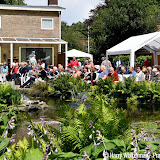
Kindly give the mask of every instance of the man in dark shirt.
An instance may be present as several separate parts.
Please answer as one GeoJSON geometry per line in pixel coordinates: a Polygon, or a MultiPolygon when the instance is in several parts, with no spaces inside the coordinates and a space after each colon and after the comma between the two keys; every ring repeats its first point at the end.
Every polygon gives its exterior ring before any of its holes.
{"type": "Polygon", "coordinates": [[[21,76],[26,74],[27,72],[27,68],[26,68],[24,63],[22,61],[21,66],[19,70],[19,72],[21,76]]]}
{"type": "Polygon", "coordinates": [[[46,73],[42,68],[40,65],[39,70],[38,78],[42,78],[43,81],[46,77],[46,73]]]}

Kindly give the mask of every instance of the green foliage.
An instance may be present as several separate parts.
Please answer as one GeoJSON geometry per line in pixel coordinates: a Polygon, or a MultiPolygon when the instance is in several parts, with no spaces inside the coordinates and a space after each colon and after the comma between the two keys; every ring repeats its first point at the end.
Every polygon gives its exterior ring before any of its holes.
{"type": "Polygon", "coordinates": [[[151,56],[140,56],[136,58],[136,65],[140,65],[144,66],[144,62],[146,58],[146,57],[150,58],[149,59],[150,64],[152,60],[152,56],[151,56]]]}
{"type": "Polygon", "coordinates": [[[158,18],[160,13],[159,5],[153,0],[128,0],[130,1],[122,0],[111,0],[107,2],[110,4],[108,5],[107,3],[105,7],[103,7],[96,12],[92,12],[91,23],[90,27],[91,25],[90,35],[94,42],[93,47],[92,45],[91,51],[94,55],[94,59],[97,61],[100,61],[101,54],[105,54],[106,50],[121,42],[129,37],[147,33],[153,32],[157,30],[157,24],[159,20],[158,18]]]}
{"type": "Polygon", "coordinates": [[[5,0],[5,3],[11,5],[25,5],[24,0],[5,0]]]}
{"type": "MultiPolygon", "coordinates": [[[[125,67],[130,66],[130,56],[126,55],[128,56],[124,56],[120,55],[120,58],[123,62],[125,67]]],[[[113,63],[118,60],[118,56],[115,56],[113,59],[113,63]]]]}
{"type": "Polygon", "coordinates": [[[24,159],[25,160],[42,160],[44,156],[42,152],[37,148],[36,149],[32,148],[31,148],[29,153],[27,153],[24,159]]]}
{"type": "Polygon", "coordinates": [[[47,82],[42,82],[38,81],[40,82],[33,84],[31,90],[29,90],[29,95],[32,95],[34,97],[44,97],[48,96],[49,93],[48,92],[49,83],[47,82]]]}
{"type": "Polygon", "coordinates": [[[65,153],[61,152],[62,153],[56,153],[51,155],[50,157],[51,159],[60,160],[82,160],[85,158],[82,158],[82,155],[76,154],[72,152],[65,153]]]}
{"type": "MultiPolygon", "coordinates": [[[[112,105],[111,107],[107,102],[100,98],[96,97],[93,103],[89,109],[86,109],[84,104],[83,104],[77,109],[67,109],[67,106],[63,107],[63,113],[60,114],[64,116],[58,120],[65,125],[63,126],[62,127],[61,135],[62,145],[63,143],[62,149],[67,152],[72,151],[78,153],[79,150],[92,143],[92,140],[88,138],[92,133],[92,128],[89,127],[90,121],[93,121],[93,124],[95,128],[94,130],[101,130],[104,136],[107,138],[111,139],[123,134],[128,127],[129,124],[127,119],[124,117],[126,116],[124,111],[117,109],[112,109],[112,105]]],[[[97,135],[93,134],[93,138],[97,135]]]]}
{"type": "Polygon", "coordinates": [[[155,104],[159,104],[160,100],[160,84],[153,81],[149,82],[147,81],[141,82],[137,82],[133,79],[129,77],[130,78],[125,78],[124,82],[112,83],[111,80],[107,79],[106,81],[99,81],[98,85],[94,88],[94,93],[95,95],[99,94],[103,94],[106,95],[107,100],[110,101],[114,101],[115,107],[121,107],[125,108],[127,107],[129,109],[134,110],[138,107],[139,108],[148,109],[146,108],[154,109],[152,108],[157,109],[155,104]]]}
{"type": "Polygon", "coordinates": [[[3,152],[4,148],[5,150],[8,145],[10,141],[10,138],[0,138],[0,154],[2,150],[3,152]]]}
{"type": "Polygon", "coordinates": [[[21,98],[20,94],[16,91],[8,84],[6,85],[0,85],[0,104],[12,105],[16,104],[20,104],[21,98]]]}
{"type": "Polygon", "coordinates": [[[68,74],[64,74],[66,75],[60,76],[54,80],[52,82],[50,86],[49,92],[51,96],[60,97],[60,99],[69,99],[71,97],[73,101],[75,97],[75,96],[79,94],[77,93],[85,92],[89,89],[89,85],[84,81],[82,81],[80,77],[74,78],[69,76],[71,75],[68,74]]]}
{"type": "Polygon", "coordinates": [[[68,46],[69,50],[71,49],[75,49],[80,50],[86,52],[87,50],[87,40],[85,44],[82,43],[82,39],[83,40],[85,41],[87,38],[87,28],[85,24],[86,23],[77,22],[79,23],[73,24],[70,26],[68,25],[64,22],[61,23],[62,27],[62,39],[68,42],[68,46]]]}

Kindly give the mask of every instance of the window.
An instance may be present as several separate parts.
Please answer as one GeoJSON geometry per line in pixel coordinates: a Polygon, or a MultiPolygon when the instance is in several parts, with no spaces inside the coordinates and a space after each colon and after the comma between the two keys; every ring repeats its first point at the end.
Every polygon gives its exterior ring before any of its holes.
{"type": "Polygon", "coordinates": [[[54,48],[39,48],[35,47],[35,48],[30,47],[26,48],[25,47],[21,48],[21,53],[20,58],[21,56],[21,62],[26,61],[30,62],[29,61],[30,57],[31,58],[33,50],[35,52],[36,56],[36,60],[43,58],[48,64],[48,65],[52,65],[53,63],[52,59],[54,58],[53,49],[54,48]]]}
{"type": "Polygon", "coordinates": [[[53,30],[54,26],[53,28],[53,18],[42,18],[41,21],[41,29],[46,30],[53,30]]]}

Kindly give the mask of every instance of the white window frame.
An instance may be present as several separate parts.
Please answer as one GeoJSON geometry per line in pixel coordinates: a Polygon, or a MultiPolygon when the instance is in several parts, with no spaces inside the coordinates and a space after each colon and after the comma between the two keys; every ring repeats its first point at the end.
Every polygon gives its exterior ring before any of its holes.
{"type": "Polygon", "coordinates": [[[0,17],[0,30],[1,28],[1,15],[0,17]]]}
{"type": "MultiPolygon", "coordinates": [[[[55,51],[54,47],[50,46],[52,47],[40,47],[36,46],[38,47],[34,47],[30,46],[32,47],[28,46],[21,46],[23,47],[19,47],[19,63],[21,63],[22,62],[21,57],[21,51],[24,47],[25,49],[28,48],[48,48],[52,49],[52,64],[54,67],[54,59],[55,51]]],[[[0,48],[1,49],[1,46],[0,48]]],[[[0,51],[1,51],[2,50],[0,50],[0,51]]]]}
{"type": "Polygon", "coordinates": [[[54,19],[52,18],[41,18],[41,29],[44,30],[54,30],[54,19]],[[43,20],[47,20],[46,19],[52,20],[52,28],[43,28],[42,25],[43,20]]]}

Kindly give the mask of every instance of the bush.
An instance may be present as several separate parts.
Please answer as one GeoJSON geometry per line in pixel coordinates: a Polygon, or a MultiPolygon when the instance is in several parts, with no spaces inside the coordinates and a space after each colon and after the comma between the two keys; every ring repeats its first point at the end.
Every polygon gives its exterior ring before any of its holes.
{"type": "MultiPolygon", "coordinates": [[[[138,65],[142,65],[143,67],[145,59],[147,57],[149,58],[149,62],[153,61],[152,60],[152,56],[151,56],[141,56],[137,57],[135,62],[137,62],[134,64],[138,65]]],[[[126,56],[120,55],[120,58],[123,62],[125,67],[130,66],[130,56],[126,55],[128,56],[124,55],[126,56]]],[[[113,65],[115,61],[118,60],[118,56],[115,56],[113,59],[113,65]]]]}
{"type": "Polygon", "coordinates": [[[144,63],[144,62],[146,58],[146,57],[150,58],[149,59],[150,64],[152,60],[152,56],[141,56],[140,56],[136,58],[136,65],[142,65],[143,67],[144,63]]]}
{"type": "Polygon", "coordinates": [[[133,79],[129,77],[124,80],[124,83],[120,82],[114,83],[109,79],[108,79],[105,81],[99,81],[98,84],[94,89],[94,93],[95,97],[97,94],[105,94],[109,101],[113,100],[114,101],[115,101],[116,106],[125,108],[130,109],[133,104],[134,110],[135,108],[136,107],[143,108],[149,108],[154,109],[160,102],[160,83],[157,83],[153,81],[149,82],[147,81],[141,82],[137,82],[133,79]]]}
{"type": "Polygon", "coordinates": [[[15,104],[20,104],[21,100],[21,95],[16,91],[8,84],[6,85],[0,85],[0,104],[12,105],[15,104]]]}
{"type": "Polygon", "coordinates": [[[86,83],[86,81],[82,81],[81,78],[81,77],[74,78],[69,76],[71,75],[67,74],[64,74],[66,75],[60,76],[51,82],[49,90],[49,92],[51,96],[60,97],[62,99],[67,99],[72,98],[72,101],[77,94],[78,96],[78,93],[85,92],[89,89],[89,84],[86,83]]]}

